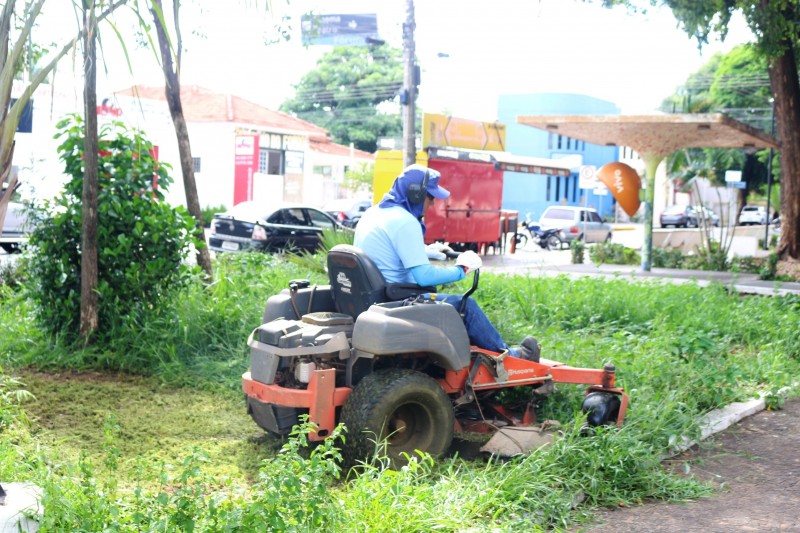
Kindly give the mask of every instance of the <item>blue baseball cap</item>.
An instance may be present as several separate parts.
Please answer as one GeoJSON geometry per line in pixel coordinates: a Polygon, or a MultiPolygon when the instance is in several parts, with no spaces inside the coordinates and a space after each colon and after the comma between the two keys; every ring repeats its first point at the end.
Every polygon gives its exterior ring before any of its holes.
{"type": "Polygon", "coordinates": [[[428,173],[428,180],[426,189],[426,193],[438,199],[447,199],[450,195],[449,191],[438,184],[439,180],[441,176],[440,172],[418,164],[412,164],[405,168],[401,177],[405,177],[408,182],[413,183],[422,183],[426,172],[428,173]]]}

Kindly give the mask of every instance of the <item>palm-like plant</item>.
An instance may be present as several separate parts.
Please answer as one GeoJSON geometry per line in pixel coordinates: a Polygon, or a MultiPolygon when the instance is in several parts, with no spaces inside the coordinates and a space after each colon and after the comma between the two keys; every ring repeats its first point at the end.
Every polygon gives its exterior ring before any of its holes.
{"type": "Polygon", "coordinates": [[[338,244],[353,244],[354,232],[348,228],[341,228],[337,230],[329,229],[323,230],[320,246],[316,251],[312,253],[307,251],[293,252],[289,252],[286,256],[287,260],[297,265],[308,269],[314,272],[325,274],[327,273],[326,262],[328,251],[338,244]]]}
{"type": "MultiPolygon", "coordinates": [[[[702,205],[699,183],[699,179],[704,179],[717,189],[718,205],[723,205],[719,187],[724,185],[724,171],[733,168],[741,168],[744,162],[744,156],[740,150],[720,149],[685,149],[676,152],[667,158],[667,178],[672,180],[680,191],[688,193],[692,204],[702,205]]],[[[721,208],[720,219],[719,241],[708,218],[702,214],[697,218],[700,229],[700,244],[696,251],[704,259],[703,263],[715,270],[726,270],[729,266],[728,255],[733,239],[732,222],[734,215],[729,205],[727,212],[721,208]]]]}

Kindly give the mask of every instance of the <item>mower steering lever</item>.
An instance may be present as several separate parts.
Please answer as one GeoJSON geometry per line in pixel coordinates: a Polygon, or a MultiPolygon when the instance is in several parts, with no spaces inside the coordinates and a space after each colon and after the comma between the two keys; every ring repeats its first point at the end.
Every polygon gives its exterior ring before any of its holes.
{"type": "MultiPolygon", "coordinates": [[[[479,279],[479,270],[474,270],[473,283],[471,287],[463,296],[459,307],[458,308],[459,314],[463,316],[466,310],[467,300],[470,295],[474,293],[477,288],[479,279]]],[[[450,250],[442,252],[449,258],[453,259],[457,258],[461,253],[450,250]]]]}
{"type": "Polygon", "coordinates": [[[459,308],[459,313],[463,316],[466,310],[466,306],[468,301],[468,298],[474,293],[478,286],[480,270],[479,269],[474,271],[473,277],[473,281],[472,286],[463,294],[461,302],[459,308]]]}

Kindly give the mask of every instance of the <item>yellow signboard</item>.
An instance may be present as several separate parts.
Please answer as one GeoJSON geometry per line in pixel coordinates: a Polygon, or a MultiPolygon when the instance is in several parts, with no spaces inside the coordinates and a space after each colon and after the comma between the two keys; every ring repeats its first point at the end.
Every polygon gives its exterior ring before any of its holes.
{"type": "Polygon", "coordinates": [[[495,151],[506,151],[506,125],[499,123],[483,122],[437,114],[424,113],[423,118],[422,141],[423,149],[431,146],[460,148],[495,151]]]}

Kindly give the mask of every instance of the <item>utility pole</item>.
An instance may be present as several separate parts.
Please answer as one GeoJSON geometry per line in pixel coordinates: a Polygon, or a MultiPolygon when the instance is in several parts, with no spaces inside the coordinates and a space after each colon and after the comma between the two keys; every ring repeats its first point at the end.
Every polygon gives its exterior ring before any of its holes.
{"type": "Polygon", "coordinates": [[[415,47],[414,34],[415,28],[414,5],[413,0],[406,0],[406,19],[403,26],[404,72],[404,87],[400,100],[403,107],[402,117],[403,131],[403,157],[404,167],[416,162],[415,128],[417,81],[415,77],[415,47]]]}

